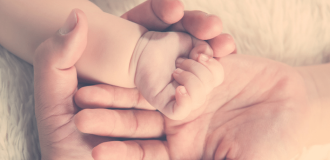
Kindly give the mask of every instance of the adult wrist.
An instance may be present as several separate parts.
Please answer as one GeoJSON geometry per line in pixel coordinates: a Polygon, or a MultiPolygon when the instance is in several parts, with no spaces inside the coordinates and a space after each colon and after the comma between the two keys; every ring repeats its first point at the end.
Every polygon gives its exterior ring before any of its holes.
{"type": "Polygon", "coordinates": [[[330,64],[321,64],[323,65],[308,66],[300,67],[296,67],[296,69],[301,76],[302,76],[304,80],[307,93],[309,100],[309,104],[311,108],[312,114],[311,112],[312,117],[308,127],[310,128],[309,132],[310,132],[308,145],[322,144],[330,142],[330,137],[328,136],[330,133],[330,101],[328,100],[330,95],[329,90],[330,92],[330,64]]]}

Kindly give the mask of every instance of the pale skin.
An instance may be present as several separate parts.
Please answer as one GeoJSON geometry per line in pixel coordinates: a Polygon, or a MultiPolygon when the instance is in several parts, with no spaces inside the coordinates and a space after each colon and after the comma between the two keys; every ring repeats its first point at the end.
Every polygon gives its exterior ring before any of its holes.
{"type": "MultiPolygon", "coordinates": [[[[143,112],[137,111],[129,111],[124,114],[119,110],[93,109],[86,109],[78,113],[75,120],[78,128],[85,133],[100,135],[131,137],[120,133],[121,129],[113,126],[122,126],[127,127],[135,121],[132,117],[129,122],[113,124],[115,119],[120,119],[134,113],[138,118],[137,122],[153,121],[164,126],[152,130],[155,134],[163,132],[168,140],[141,140],[115,141],[103,143],[93,149],[93,154],[96,159],[133,159],[143,154],[146,159],[152,159],[156,155],[167,155],[164,159],[208,159],[260,160],[265,159],[284,160],[292,158],[304,147],[316,144],[322,144],[330,142],[329,137],[329,121],[327,104],[311,91],[315,89],[312,82],[307,79],[312,77],[301,75],[301,68],[294,68],[281,63],[258,57],[239,55],[231,55],[220,60],[224,68],[226,77],[223,84],[214,89],[209,96],[202,115],[195,117],[191,117],[182,121],[172,121],[158,113],[151,111],[147,112],[153,117],[143,117],[143,112]],[[124,117],[109,118],[109,115],[120,115],[124,117]],[[98,115],[99,119],[92,118],[98,115]],[[164,119],[160,124],[159,119],[164,119]],[[319,106],[316,102],[322,102],[319,106]],[[100,125],[94,127],[96,123],[100,125]],[[99,126],[109,126],[104,128],[99,126]]],[[[114,88],[106,85],[84,87],[76,93],[76,102],[80,101],[81,107],[96,108],[116,108],[116,104],[128,99],[124,93],[128,95],[131,91],[114,88]],[[123,97],[117,97],[117,101],[111,102],[106,101],[112,93],[99,92],[104,89],[108,91],[114,90],[123,97]],[[111,106],[102,106],[92,100],[97,97],[104,97],[102,104],[111,103],[111,106]],[[84,98],[85,91],[93,92],[94,97],[84,98]]],[[[131,98],[131,102],[140,106],[146,105],[144,101],[140,101],[131,98]]],[[[138,134],[144,131],[139,128],[130,132],[138,134]]],[[[149,125],[157,125],[149,123],[149,125]]]]}
{"type": "MultiPolygon", "coordinates": [[[[110,140],[109,138],[100,137],[83,134],[77,131],[73,123],[73,116],[77,113],[78,109],[73,103],[72,99],[77,87],[76,70],[74,64],[88,47],[87,37],[91,36],[89,30],[86,24],[78,23],[74,31],[64,35],[58,33],[54,34],[40,45],[36,51],[35,66],[35,97],[36,111],[42,156],[42,159],[91,159],[91,148],[102,142],[110,140]]],[[[183,18],[175,14],[176,18],[180,21],[171,26],[175,29],[183,31],[182,25],[190,33],[195,36],[209,41],[213,50],[217,51],[215,56],[221,57],[232,52],[234,48],[234,44],[230,36],[226,35],[219,35],[219,29],[213,30],[211,28],[221,28],[221,23],[215,22],[213,17],[201,12],[194,11],[187,12],[183,18]],[[196,24],[192,25],[183,20],[185,19],[196,20],[196,24]],[[222,45],[211,45],[218,43],[222,45]]],[[[135,21],[136,19],[129,19],[130,15],[136,15],[140,14],[140,17],[155,20],[145,24],[147,28],[152,28],[156,26],[162,28],[168,28],[172,22],[169,17],[173,12],[172,8],[169,9],[165,6],[172,6],[183,13],[182,4],[178,1],[172,1],[162,0],[155,3],[163,3],[157,12],[150,14],[142,14],[142,7],[144,11],[151,11],[150,5],[151,1],[147,1],[131,11],[125,14],[129,20],[135,21]],[[157,17],[163,14],[167,15],[164,19],[157,17]]],[[[25,36],[20,37],[14,33],[11,27],[7,30],[6,34],[14,39],[1,39],[4,44],[12,48],[12,52],[18,51],[16,54],[19,55],[20,49],[28,51],[35,46],[28,43],[33,42],[33,38],[38,37],[41,27],[35,30],[36,36],[31,36],[29,42],[25,36]],[[28,44],[22,43],[25,39],[28,44]],[[16,39],[21,41],[12,41],[16,39]],[[14,47],[16,45],[21,47],[14,47]]],[[[150,133],[146,133],[140,135],[144,137],[150,137],[150,133]]],[[[20,52],[24,55],[29,52],[20,52]]],[[[151,108],[150,103],[146,108],[151,108]]],[[[23,31],[18,30],[16,31],[22,33],[23,31]]],[[[30,27],[25,26],[27,30],[30,27]]],[[[128,128],[124,133],[130,129],[128,128]]]]}
{"type": "MultiPolygon", "coordinates": [[[[156,133],[163,132],[166,137],[166,141],[160,140],[144,140],[114,141],[103,143],[93,149],[93,154],[96,159],[132,159],[144,154],[145,159],[157,159],[156,155],[166,155],[162,159],[215,159],[260,160],[265,159],[284,160],[292,158],[304,146],[311,142],[308,138],[315,134],[307,132],[313,125],[309,124],[313,118],[313,109],[306,100],[307,96],[302,77],[292,68],[283,64],[269,60],[255,57],[239,55],[231,55],[220,60],[224,67],[226,79],[223,83],[213,90],[204,106],[195,112],[202,112],[201,116],[193,112],[187,119],[180,121],[173,121],[156,112],[148,111],[152,118],[140,116],[144,113],[137,111],[133,112],[141,123],[148,121],[163,125],[152,130],[156,133]],[[159,123],[159,119],[163,119],[162,123],[159,123]]],[[[113,124],[115,119],[121,119],[132,113],[127,113],[118,118],[110,115],[118,115],[123,111],[115,110],[93,109],[85,109],[77,114],[75,121],[79,130],[85,133],[107,136],[133,137],[119,132],[123,129],[112,126],[120,126],[127,127],[135,121],[132,117],[130,122],[113,124]],[[98,124],[98,127],[91,124],[98,124]],[[92,118],[98,116],[98,119],[92,118]]],[[[82,92],[91,89],[98,98],[110,95],[98,92],[98,89],[110,87],[111,86],[88,86],[82,92]]],[[[84,98],[84,103],[95,108],[102,107],[93,102],[93,97],[84,98]]],[[[77,91],[76,101],[82,100],[83,93],[77,91]]],[[[140,128],[128,133],[139,133],[144,132],[140,128]]],[[[137,102],[132,98],[133,103],[137,102]]],[[[153,126],[157,125],[148,123],[153,126]]],[[[117,99],[120,103],[121,99],[117,99]]]]}
{"type": "MultiPolygon", "coordinates": [[[[203,107],[195,112],[203,112],[196,114],[192,113],[187,119],[180,121],[173,121],[154,111],[124,110],[86,109],[78,113],[75,117],[75,123],[80,131],[102,136],[136,138],[158,138],[166,135],[167,141],[161,140],[147,140],[113,141],[102,143],[93,149],[93,159],[252,159],[266,159],[283,160],[291,158],[304,146],[327,142],[327,134],[319,134],[328,132],[327,128],[320,128],[319,123],[327,124],[327,121],[318,121],[320,117],[324,118],[319,113],[327,110],[322,110],[311,100],[322,101],[309,90],[317,89],[307,83],[309,76],[305,77],[294,68],[281,63],[262,58],[240,55],[233,55],[219,59],[224,67],[226,80],[212,91],[203,107]]],[[[77,92],[75,99],[77,104],[86,108],[114,108],[135,106],[147,109],[148,104],[142,99],[132,99],[132,97],[141,97],[136,90],[119,88],[106,85],[87,86],[77,92]],[[109,102],[110,96],[114,92],[118,94],[117,98],[109,102]],[[128,104],[122,105],[123,100],[128,104]],[[103,105],[99,104],[113,104],[111,105],[103,105]]],[[[55,54],[40,53],[40,58],[52,60],[52,63],[39,63],[45,66],[52,64],[51,67],[36,66],[37,94],[36,101],[39,107],[48,106],[54,106],[59,107],[58,100],[53,98],[59,95],[66,97],[62,109],[67,112],[67,103],[72,103],[71,99],[67,100],[67,96],[54,92],[42,92],[42,86],[52,86],[56,88],[62,87],[64,91],[72,97],[72,93],[67,90],[69,86],[55,85],[50,79],[75,82],[71,88],[75,91],[77,82],[73,73],[65,73],[75,71],[74,67],[64,70],[56,70],[55,74],[51,72],[56,68],[67,68],[68,66],[59,67],[53,57],[44,57],[55,54]],[[44,71],[50,74],[40,76],[44,71]],[[71,78],[66,78],[69,74],[71,78]]],[[[44,116],[50,130],[49,124],[54,125],[55,132],[47,134],[50,148],[44,147],[44,153],[53,153],[60,155],[72,156],[73,151],[84,151],[78,149],[91,149],[82,147],[75,138],[75,132],[71,133],[72,117],[69,122],[64,125],[49,123],[60,117],[50,116],[53,111],[44,116]],[[56,126],[61,126],[56,130],[56,126]]],[[[93,138],[94,145],[107,140],[100,137],[93,138]]],[[[53,88],[43,87],[49,91],[53,88]]],[[[62,119],[68,115],[63,113],[62,119]]],[[[90,138],[83,138],[86,142],[90,138]]]]}
{"type": "MultiPolygon", "coordinates": [[[[205,62],[211,57],[213,57],[213,51],[207,42],[198,39],[185,33],[179,32],[150,32],[144,27],[138,24],[100,11],[95,5],[88,1],[83,1],[73,0],[68,3],[60,1],[47,1],[35,0],[21,6],[15,5],[17,2],[8,1],[2,2],[1,6],[6,6],[3,10],[3,15],[10,15],[1,17],[7,23],[2,31],[6,33],[7,36],[2,37],[2,44],[16,55],[28,62],[33,63],[33,61],[35,46],[57,30],[54,26],[58,26],[64,23],[63,27],[59,30],[59,34],[64,34],[70,32],[79,20],[74,10],[70,13],[66,21],[63,16],[70,8],[79,8],[84,12],[89,20],[88,39],[86,48],[83,54],[75,65],[77,67],[78,77],[85,82],[96,83],[103,83],[128,88],[137,88],[150,104],[167,116],[172,119],[182,119],[188,116],[191,111],[198,108],[205,102],[206,96],[213,88],[221,83],[223,78],[223,72],[213,72],[206,69],[205,62]],[[176,74],[183,70],[176,67],[175,62],[180,57],[194,57],[200,63],[185,63],[183,74],[176,74]],[[19,15],[9,13],[13,10],[22,10],[25,12],[24,16],[15,17],[19,15]],[[198,75],[194,73],[200,70],[205,70],[204,75],[198,75]],[[53,6],[61,6],[61,10],[57,8],[53,6]],[[39,5],[41,9],[35,10],[39,5]],[[198,76],[206,77],[203,79],[199,78],[198,76]],[[5,28],[7,26],[13,26],[15,27],[5,28]],[[32,36],[21,36],[23,35],[34,35],[32,36]],[[21,44],[23,47],[16,47],[21,44]],[[16,26],[24,26],[24,30],[23,28],[16,26]]],[[[182,30],[182,26],[177,25],[172,27],[177,30],[182,30]]],[[[213,29],[216,32],[221,32],[221,27],[213,29]]],[[[213,18],[214,22],[218,19],[213,18]]],[[[220,23],[219,19],[216,23],[220,23]]]]}
{"type": "MultiPolygon", "coordinates": [[[[38,127],[55,134],[46,138],[41,142],[43,156],[49,153],[54,153],[48,155],[49,159],[57,159],[55,153],[62,153],[60,159],[66,156],[78,155],[80,159],[91,159],[90,152],[91,148],[97,144],[106,140],[99,137],[85,135],[75,131],[74,127],[71,118],[66,121],[67,117],[71,117],[75,114],[77,110],[68,97],[74,94],[70,92],[63,97],[55,96],[67,91],[68,87],[76,88],[76,82],[67,80],[74,80],[73,76],[55,70],[55,72],[49,72],[47,80],[40,77],[35,78],[48,83],[55,88],[61,87],[58,83],[54,83],[49,79],[58,78],[66,82],[62,89],[55,91],[47,85],[35,84],[40,89],[36,91],[37,95],[43,95],[43,101],[36,101],[36,104],[43,104],[38,108],[49,114],[41,118],[48,119],[48,121],[38,122],[38,127]],[[44,106],[55,106],[60,109],[51,111],[44,106]],[[62,111],[69,114],[58,115],[56,111],[62,111]],[[44,146],[47,141],[54,144],[50,146],[44,146]],[[73,113],[67,110],[68,106],[73,109],[73,113]],[[67,136],[74,131],[69,138],[60,139],[67,136]],[[63,104],[70,104],[72,105],[58,105],[59,102],[63,104]],[[62,121],[51,121],[55,118],[62,121]],[[66,126],[58,130],[58,126],[66,126]],[[49,127],[44,129],[43,125],[49,127]],[[62,140],[59,142],[55,140],[62,140]]],[[[301,85],[301,79],[297,77],[296,68],[301,74],[305,84],[297,88],[305,88],[307,95],[311,102],[308,108],[312,108],[311,120],[302,128],[313,126],[316,128],[314,133],[310,134],[310,143],[315,144],[325,143],[329,142],[328,136],[330,132],[328,128],[329,121],[329,104],[327,100],[329,87],[327,74],[330,68],[328,64],[325,65],[297,68],[287,67],[279,67],[281,71],[289,69],[290,73],[294,73],[294,77],[289,79],[290,84],[296,84],[301,85]]],[[[275,116],[264,116],[263,112],[258,112],[259,108],[254,110],[252,106],[250,112],[245,112],[237,116],[241,121],[225,122],[235,127],[226,128],[218,125],[219,130],[224,128],[234,132],[240,130],[237,135],[244,138],[239,138],[233,146],[238,146],[235,148],[241,148],[241,154],[246,155],[249,153],[263,153],[263,156],[278,154],[281,155],[286,154],[281,151],[270,153],[271,150],[263,146],[268,145],[280,149],[286,146],[290,148],[295,144],[289,142],[282,145],[281,141],[265,141],[262,136],[255,135],[260,132],[259,127],[247,129],[245,133],[240,131],[245,127],[245,120],[260,117],[261,121],[250,121],[250,125],[256,125],[261,122],[272,124],[280,124],[282,118],[278,116],[280,119],[275,119],[269,118],[275,116]],[[257,140],[264,143],[255,143],[257,140]],[[244,149],[244,146],[250,149],[244,149]],[[243,123],[244,125],[238,125],[243,123]]],[[[77,93],[76,98],[76,103],[83,107],[105,107],[109,108],[114,107],[129,108],[133,107],[142,108],[150,108],[150,105],[142,98],[137,90],[133,89],[125,89],[107,85],[98,85],[81,88],[77,93]],[[88,99],[85,95],[89,95],[88,99]]],[[[149,111],[125,111],[113,110],[112,114],[118,115],[108,120],[115,120],[124,127],[116,133],[119,137],[122,135],[129,137],[156,138],[162,136],[165,129],[163,125],[163,117],[159,112],[149,111]],[[131,125],[138,123],[141,124],[148,124],[132,129],[131,125]],[[131,135],[125,135],[128,131],[131,135]],[[146,130],[150,132],[140,132],[146,130]],[[132,115],[138,115],[137,117],[132,115]]],[[[280,64],[273,62],[269,64],[269,60],[261,59],[254,57],[241,57],[238,55],[225,58],[222,61],[233,62],[245,64],[244,68],[251,66],[255,66],[259,63],[258,68],[268,70],[269,66],[277,66],[280,64]]],[[[165,158],[170,156],[162,146],[163,141],[148,141],[138,141],[142,146],[146,158],[154,156],[158,153],[165,158]]],[[[114,155],[125,156],[129,153],[125,148],[116,148],[119,150],[107,150],[114,148],[106,142],[93,149],[94,157],[106,156],[112,156],[107,153],[118,153],[114,155]]],[[[92,110],[86,110],[80,113],[80,118],[76,117],[75,122],[83,124],[80,126],[89,125],[91,121],[85,120],[87,116],[94,119],[93,123],[101,122],[101,119],[96,119],[96,117],[103,117],[109,114],[105,110],[101,110],[95,115],[92,110]]],[[[287,123],[275,133],[271,128],[265,127],[264,129],[267,133],[271,133],[275,136],[282,135],[288,135],[288,131],[293,131],[292,127],[285,126],[294,126],[298,120],[284,122],[287,123]]],[[[290,112],[284,107],[270,107],[277,110],[274,114],[270,111],[270,115],[282,115],[286,113],[301,120],[306,117],[299,116],[301,112],[298,105],[295,112],[290,112]]],[[[192,129],[185,127],[177,129],[178,133],[182,133],[189,131],[198,130],[204,123],[195,120],[194,123],[189,123],[192,129]]],[[[215,112],[213,120],[208,123],[215,128],[217,128],[217,120],[221,120],[224,114],[221,112],[215,112]]],[[[236,76],[239,76],[241,67],[229,67],[223,63],[226,76],[231,71],[236,71],[236,76]]],[[[140,155],[140,146],[126,145],[126,141],[123,146],[137,151],[133,159],[141,159],[140,155]]],[[[237,106],[242,106],[255,94],[246,94],[240,97],[242,104],[237,106]]],[[[300,99],[305,96],[297,95],[291,93],[287,100],[300,99]]],[[[43,68],[46,72],[54,71],[53,66],[49,68],[43,66],[35,70],[39,72],[43,68]]],[[[241,81],[233,82],[233,86],[245,80],[246,76],[236,78],[241,81]]],[[[212,92],[217,99],[220,98],[216,95],[224,92],[216,89],[212,92]]],[[[223,136],[219,133],[209,130],[212,134],[214,138],[223,136]]],[[[201,152],[204,154],[213,154],[211,148],[201,152]]],[[[262,74],[251,74],[257,79],[262,78],[262,74]]],[[[284,88],[279,89],[273,88],[272,92],[280,92],[284,88]]],[[[181,152],[171,152],[172,156],[178,155],[181,152]]],[[[90,128],[86,128],[84,132],[93,132],[90,128]]],[[[227,150],[231,146],[229,143],[228,147],[218,147],[227,150]]],[[[108,129],[101,126],[98,131],[108,129]]],[[[254,68],[251,72],[259,71],[254,68]]],[[[216,40],[222,39],[220,35],[216,40]]],[[[255,86],[261,84],[254,82],[255,86]]],[[[71,156],[65,159],[73,159],[71,156]]],[[[196,144],[197,148],[202,145],[196,144]]],[[[187,144],[192,145],[188,140],[187,144]]],[[[226,85],[226,80],[222,85],[226,85]]],[[[213,101],[216,105],[218,101],[213,101]]],[[[43,135],[42,131],[38,134],[43,135]]],[[[273,76],[267,79],[273,79],[273,76]]],[[[207,101],[211,103],[212,99],[207,101]]],[[[228,133],[229,138],[232,135],[228,133]]],[[[136,144],[134,141],[130,143],[136,144]]],[[[124,143],[118,142],[122,145],[124,143]]]]}
{"type": "MultiPolygon", "coordinates": [[[[85,109],[76,115],[75,121],[79,129],[84,132],[103,136],[110,131],[113,133],[106,135],[133,138],[146,138],[140,134],[148,127],[142,124],[148,121],[150,126],[161,125],[163,126],[151,129],[149,133],[155,133],[148,138],[162,137],[158,134],[163,132],[162,136],[167,136],[167,141],[157,140],[113,141],[101,144],[93,149],[93,155],[95,159],[157,159],[156,155],[161,155],[163,159],[173,159],[185,157],[192,159],[226,159],[243,160],[268,159],[283,160],[292,158],[304,146],[329,143],[330,127],[329,91],[330,87],[329,80],[330,64],[301,67],[292,67],[266,59],[251,56],[233,55],[221,59],[225,72],[225,81],[213,90],[204,106],[207,110],[215,112],[209,114],[205,113],[199,116],[179,122],[169,120],[156,111],[127,111],[102,109],[94,110],[85,109]],[[122,132],[125,128],[134,128],[129,135],[122,132]],[[143,125],[145,129],[131,127],[138,122],[138,126],[143,125]],[[124,126],[119,128],[112,128],[114,120],[118,120],[115,126],[124,126]],[[173,145],[177,141],[181,141],[180,145],[173,145]],[[94,128],[92,124],[101,124],[94,128]],[[119,120],[129,118],[124,122],[119,120]],[[117,115],[112,118],[108,115],[117,115]],[[184,149],[178,146],[185,146],[184,149]],[[110,126],[105,128],[100,126],[110,126]],[[151,117],[143,116],[146,114],[151,117]]],[[[106,85],[97,85],[80,88],[75,97],[76,103],[83,108],[148,108],[149,104],[142,98],[137,90],[120,88],[106,85]]]]}
{"type": "MultiPolygon", "coordinates": [[[[328,92],[330,88],[327,74],[330,68],[329,64],[295,68],[281,63],[258,57],[239,55],[230,55],[219,60],[225,69],[225,81],[212,91],[203,107],[199,111],[204,113],[195,117],[194,112],[186,119],[182,121],[173,121],[152,110],[147,113],[152,117],[143,117],[143,111],[128,111],[124,114],[119,110],[93,109],[86,109],[78,113],[75,118],[78,129],[85,133],[106,136],[134,137],[141,138],[138,134],[144,131],[140,128],[130,131],[130,136],[119,132],[123,129],[112,126],[121,126],[129,128],[137,120],[131,117],[129,122],[119,122],[114,124],[115,119],[122,119],[133,113],[138,119],[139,125],[146,121],[158,123],[163,125],[152,130],[156,138],[158,133],[163,133],[167,140],[140,140],[114,141],[103,143],[93,149],[93,156],[97,159],[131,159],[143,155],[144,158],[136,158],[135,159],[153,159],[157,155],[161,155],[166,159],[206,159],[261,160],[265,159],[276,160],[285,160],[293,158],[302,148],[317,144],[324,144],[330,142],[329,136],[330,132],[329,125],[329,107],[328,92]],[[108,115],[120,115],[114,119],[108,115]],[[98,123],[99,127],[91,125],[98,123]],[[92,118],[97,116],[99,119],[92,118]]],[[[78,91],[75,98],[80,106],[86,108],[114,108],[123,101],[130,99],[132,103],[141,106],[148,105],[142,100],[130,98],[132,93],[140,94],[131,90],[126,90],[105,85],[99,85],[85,87],[78,91]],[[115,101],[107,101],[113,96],[112,92],[100,92],[104,91],[114,91],[119,94],[115,101]],[[92,92],[95,97],[84,98],[85,92],[92,92]],[[98,97],[99,102],[95,103],[94,98],[98,97]],[[99,104],[113,104],[108,106],[99,104]],[[100,97],[105,97],[102,102],[100,97]]],[[[157,124],[149,123],[152,127],[157,124]]]]}

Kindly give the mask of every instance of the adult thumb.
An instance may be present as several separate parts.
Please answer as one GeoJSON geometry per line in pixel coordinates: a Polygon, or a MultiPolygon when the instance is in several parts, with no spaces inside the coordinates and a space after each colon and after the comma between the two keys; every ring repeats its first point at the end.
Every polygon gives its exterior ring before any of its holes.
{"type": "Polygon", "coordinates": [[[77,72],[75,66],[75,64],[81,56],[86,47],[88,26],[85,14],[80,9],[73,9],[64,24],[59,31],[50,38],[40,44],[36,50],[33,64],[34,66],[34,76],[36,117],[39,122],[54,115],[70,114],[74,114],[73,100],[72,98],[77,88],[77,72]]]}

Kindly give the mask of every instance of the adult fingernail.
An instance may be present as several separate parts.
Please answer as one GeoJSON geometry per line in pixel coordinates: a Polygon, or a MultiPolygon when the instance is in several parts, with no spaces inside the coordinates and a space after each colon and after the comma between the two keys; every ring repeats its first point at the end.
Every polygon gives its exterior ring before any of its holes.
{"type": "Polygon", "coordinates": [[[65,35],[72,31],[75,27],[77,23],[77,17],[75,11],[73,10],[68,17],[64,24],[59,30],[59,32],[61,35],[65,35]]]}
{"type": "Polygon", "coordinates": [[[199,56],[200,61],[201,61],[205,62],[209,60],[209,57],[208,56],[204,54],[200,54],[200,58],[199,56]]]}

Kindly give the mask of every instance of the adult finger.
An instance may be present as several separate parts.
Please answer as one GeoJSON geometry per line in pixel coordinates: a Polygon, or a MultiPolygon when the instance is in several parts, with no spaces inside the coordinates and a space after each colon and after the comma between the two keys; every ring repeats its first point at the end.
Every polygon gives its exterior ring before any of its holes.
{"type": "Polygon", "coordinates": [[[226,56],[232,53],[236,53],[236,47],[234,39],[231,35],[227,34],[220,34],[220,35],[212,39],[208,40],[209,45],[212,47],[214,54],[213,56],[218,58],[226,56]]]}
{"type": "Polygon", "coordinates": [[[222,23],[219,17],[212,15],[206,14],[205,12],[199,11],[185,11],[183,18],[178,22],[172,25],[169,29],[173,31],[176,31],[187,32],[194,36],[198,39],[203,40],[207,40],[212,39],[217,36],[222,32],[222,23]]]}
{"type": "Polygon", "coordinates": [[[123,18],[139,24],[145,27],[150,30],[158,31],[162,31],[169,27],[171,27],[167,30],[185,32],[189,33],[199,39],[204,40],[212,39],[220,34],[222,30],[222,23],[220,19],[216,16],[207,14],[201,11],[184,11],[183,3],[178,0],[148,0],[132,9],[121,16],[123,18]]]}
{"type": "Polygon", "coordinates": [[[179,0],[148,0],[143,3],[139,5],[127,12],[121,16],[123,18],[139,24],[145,27],[149,30],[161,31],[165,29],[171,25],[172,24],[177,22],[182,18],[184,14],[184,10],[183,5],[179,0]]]}
{"type": "Polygon", "coordinates": [[[142,109],[155,110],[155,108],[148,103],[143,96],[139,93],[137,89],[131,89],[113,86],[103,84],[99,84],[97,85],[81,87],[74,96],[75,102],[79,107],[84,108],[133,108],[142,109]]]}
{"type": "Polygon", "coordinates": [[[117,141],[105,142],[95,147],[92,152],[92,155],[95,160],[149,160],[167,160],[171,159],[167,151],[167,145],[165,142],[157,140],[141,140],[139,141],[117,141]]]}
{"type": "Polygon", "coordinates": [[[102,136],[114,137],[139,138],[158,138],[164,136],[164,120],[160,112],[155,111],[135,110],[119,110],[97,109],[85,109],[76,114],[74,121],[77,127],[81,132],[91,134],[102,136]]]}
{"type": "Polygon", "coordinates": [[[34,66],[34,70],[35,82],[34,80],[35,89],[36,115],[38,120],[42,120],[53,115],[68,114],[72,114],[75,112],[74,108],[67,106],[73,106],[72,99],[77,87],[77,74],[76,69],[74,66],[80,57],[85,48],[87,41],[87,33],[88,29],[87,20],[82,10],[74,9],[66,21],[63,27],[52,37],[48,39],[39,46],[35,53],[34,66]]]}

